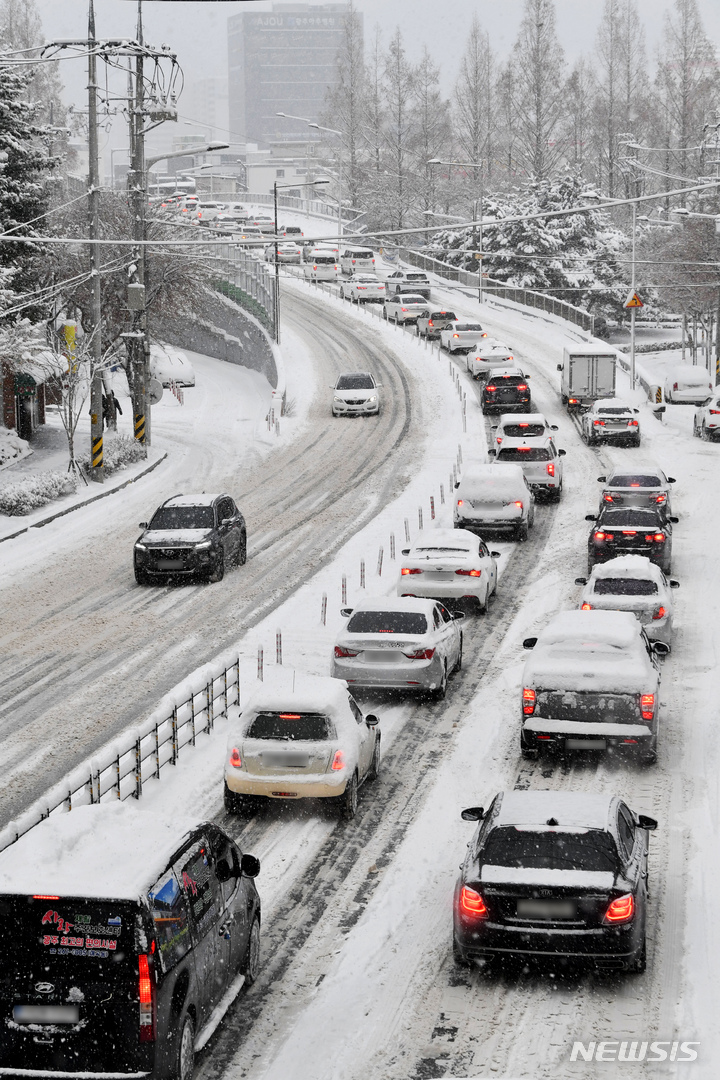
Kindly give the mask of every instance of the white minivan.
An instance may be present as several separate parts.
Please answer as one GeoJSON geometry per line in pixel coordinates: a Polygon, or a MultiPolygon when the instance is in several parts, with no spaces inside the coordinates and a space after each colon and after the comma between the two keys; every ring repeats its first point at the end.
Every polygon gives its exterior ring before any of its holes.
{"type": "Polygon", "coordinates": [[[361,272],[373,272],[375,265],[375,259],[373,251],[368,248],[353,247],[355,248],[346,248],[341,252],[340,261],[341,269],[344,274],[351,275],[361,272]]]}
{"type": "Polygon", "coordinates": [[[335,254],[331,251],[315,250],[306,255],[303,269],[306,280],[313,281],[336,281],[340,276],[340,268],[335,254]]]}

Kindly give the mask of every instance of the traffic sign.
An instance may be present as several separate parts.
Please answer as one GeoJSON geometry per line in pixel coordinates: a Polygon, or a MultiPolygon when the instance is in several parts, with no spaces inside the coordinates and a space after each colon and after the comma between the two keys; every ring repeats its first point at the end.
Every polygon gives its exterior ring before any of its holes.
{"type": "Polygon", "coordinates": [[[147,389],[147,400],[149,404],[154,405],[158,404],[162,398],[163,394],[163,387],[161,382],[154,378],[150,379],[147,389]]]}
{"type": "Polygon", "coordinates": [[[631,292],[628,295],[623,307],[627,309],[637,308],[641,308],[644,306],[637,292],[631,292]]]}

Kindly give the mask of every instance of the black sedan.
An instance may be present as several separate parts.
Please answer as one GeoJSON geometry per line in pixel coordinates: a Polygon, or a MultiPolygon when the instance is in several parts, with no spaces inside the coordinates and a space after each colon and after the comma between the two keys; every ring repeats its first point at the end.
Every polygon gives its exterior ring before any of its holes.
{"type": "Polygon", "coordinates": [[[647,899],[648,832],[657,828],[656,820],[633,812],[622,800],[611,795],[548,791],[514,791],[497,794],[487,812],[481,807],[467,808],[461,815],[464,820],[478,822],[455,888],[453,947],[455,961],[460,964],[506,957],[536,958],[554,967],[558,961],[583,961],[600,968],[642,972],[646,965],[645,931],[647,899]]]}
{"type": "Polygon", "coordinates": [[[484,413],[495,412],[513,412],[517,411],[527,413],[532,412],[531,394],[528,384],[528,377],[518,368],[508,368],[497,368],[488,375],[488,379],[482,389],[481,398],[481,408],[484,413]]]}
{"type": "Polygon", "coordinates": [[[162,580],[198,577],[215,582],[223,578],[226,567],[245,564],[247,555],[247,534],[245,520],[229,494],[178,495],[168,500],[157,509],[149,523],[140,523],[143,532],[134,545],[134,572],[137,584],[144,585],[162,580]]]}
{"type": "Polygon", "coordinates": [[[585,519],[594,523],[588,539],[588,572],[596,564],[623,555],[634,555],[645,556],[658,565],[666,575],[670,573],[672,556],[672,524],[677,522],[677,517],[666,517],[661,508],[622,508],[606,507],[601,510],[597,518],[591,513],[585,519]]]}

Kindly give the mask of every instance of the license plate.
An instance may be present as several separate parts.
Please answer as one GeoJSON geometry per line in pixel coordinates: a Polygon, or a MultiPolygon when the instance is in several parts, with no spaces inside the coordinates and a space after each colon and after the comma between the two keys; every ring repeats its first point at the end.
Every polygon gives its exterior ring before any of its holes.
{"type": "Polygon", "coordinates": [[[395,664],[403,661],[403,654],[398,650],[368,650],[364,651],[363,656],[364,661],[368,663],[389,664],[395,664]]]}
{"type": "Polygon", "coordinates": [[[517,916],[521,918],[554,920],[567,919],[573,919],[576,915],[576,906],[574,902],[561,900],[518,899],[517,904],[517,916]]]}
{"type": "Polygon", "coordinates": [[[602,750],[606,750],[606,740],[602,739],[596,739],[566,738],[565,743],[566,749],[575,750],[587,749],[602,750]]]}
{"type": "Polygon", "coordinates": [[[183,569],[185,565],[184,559],[158,559],[156,564],[158,569],[163,569],[167,570],[176,569],[183,569]]]}
{"type": "Polygon", "coordinates": [[[79,1024],[79,1006],[25,1005],[18,1005],[13,1008],[13,1018],[16,1023],[35,1024],[79,1024]]]}
{"type": "Polygon", "coordinates": [[[300,768],[307,767],[309,762],[308,755],[285,754],[280,753],[276,754],[269,754],[263,755],[263,766],[270,768],[276,767],[295,768],[300,768]]]}

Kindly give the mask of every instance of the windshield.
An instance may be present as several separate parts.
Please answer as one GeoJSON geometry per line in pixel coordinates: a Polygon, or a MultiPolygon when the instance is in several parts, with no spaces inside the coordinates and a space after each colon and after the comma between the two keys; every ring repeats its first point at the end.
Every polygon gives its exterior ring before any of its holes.
{"type": "Polygon", "coordinates": [[[503,425],[502,433],[505,437],[516,438],[536,437],[544,435],[544,425],[527,423],[519,422],[521,423],[507,424],[503,425]]]}
{"type": "Polygon", "coordinates": [[[153,530],[211,529],[214,524],[214,515],[213,508],[209,506],[188,506],[174,507],[170,506],[158,509],[151,520],[148,528],[153,530]]]}
{"type": "Polygon", "coordinates": [[[358,374],[356,375],[347,375],[341,376],[338,380],[336,390],[350,389],[354,390],[361,389],[374,389],[373,379],[368,375],[358,374]]]}
{"type": "Polygon", "coordinates": [[[576,833],[548,831],[537,831],[515,827],[499,827],[491,833],[481,854],[482,863],[517,868],[541,868],[615,872],[617,861],[617,852],[614,840],[609,834],[594,829],[576,833]]]}
{"type": "MultiPolygon", "coordinates": [[[[525,376],[505,376],[495,375],[493,378],[493,384],[499,384],[506,387],[518,386],[525,383],[525,376]]],[[[487,389],[492,389],[489,385],[487,389]]]]}
{"type": "Polygon", "coordinates": [[[427,633],[427,621],[425,615],[421,613],[399,611],[381,612],[361,611],[353,614],[350,618],[347,628],[349,633],[380,633],[421,635],[427,633]]]}
{"type": "Polygon", "coordinates": [[[318,713],[288,713],[266,712],[257,715],[251,723],[246,733],[247,738],[266,740],[309,741],[327,740],[335,736],[334,728],[328,717],[318,713]]]}
{"type": "Polygon", "coordinates": [[[594,592],[598,595],[641,596],[657,595],[658,591],[657,584],[651,580],[636,578],[598,578],[595,582],[594,592]]]}
{"type": "Polygon", "coordinates": [[[657,475],[647,474],[615,474],[610,479],[609,486],[616,487],[645,487],[654,488],[663,486],[663,482],[657,475]]]}
{"type": "Polygon", "coordinates": [[[650,511],[629,509],[608,510],[601,515],[603,526],[621,528],[625,526],[657,529],[661,523],[657,515],[650,511]]]}
{"type": "Polygon", "coordinates": [[[509,448],[503,448],[497,453],[497,461],[520,462],[546,461],[550,460],[551,456],[550,452],[547,448],[537,447],[513,447],[509,448]]]}
{"type": "Polygon", "coordinates": [[[467,548],[460,549],[455,547],[449,547],[416,547],[412,553],[413,556],[418,555],[434,555],[469,556],[473,553],[467,548]]]}
{"type": "Polygon", "coordinates": [[[324,265],[335,265],[335,259],[333,255],[316,255],[312,257],[315,264],[324,265]]]}

